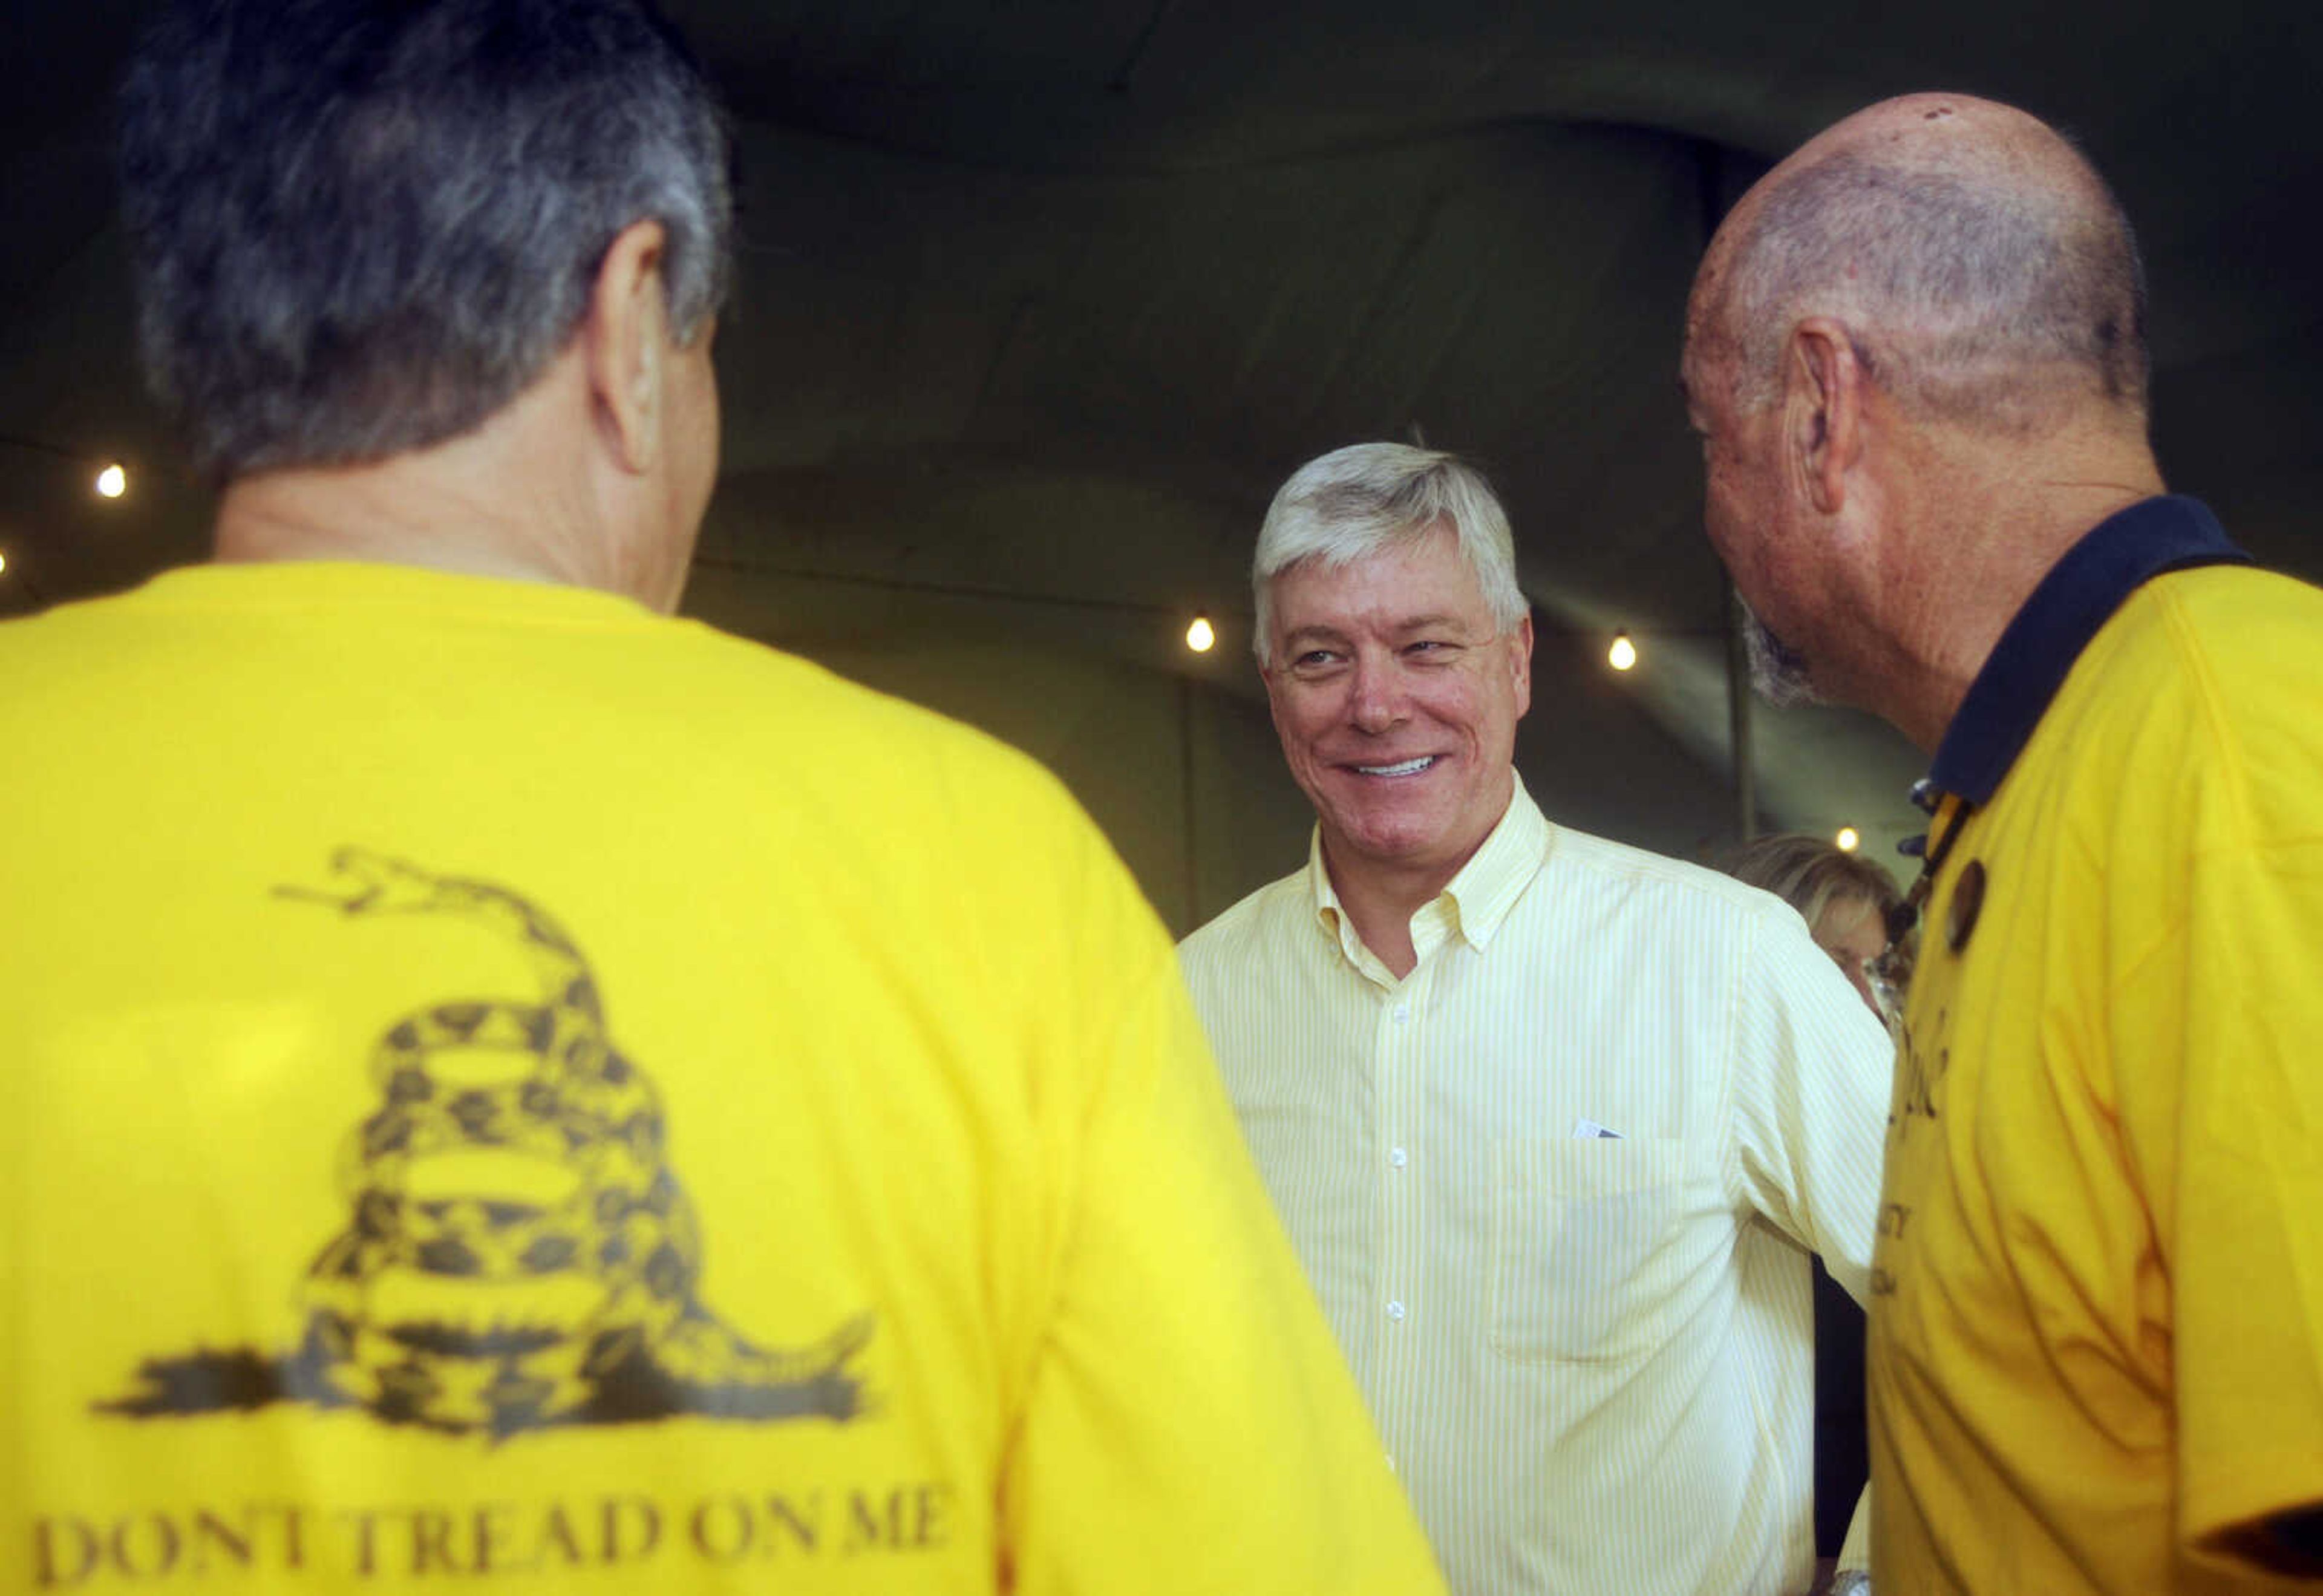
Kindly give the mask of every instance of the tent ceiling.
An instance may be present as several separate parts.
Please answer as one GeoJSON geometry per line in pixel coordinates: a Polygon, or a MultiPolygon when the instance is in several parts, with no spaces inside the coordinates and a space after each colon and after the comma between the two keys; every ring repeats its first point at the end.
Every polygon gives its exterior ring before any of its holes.
{"type": "MultiPolygon", "coordinates": [[[[2015,99],[2075,132],[2119,188],[2146,244],[2153,289],[2158,445],[2172,483],[2208,497],[2263,558],[2320,576],[2323,426],[2323,127],[2309,107],[2323,27],[2311,7],[2135,8],[1975,1],[1942,7],[1643,0],[1615,7],[1439,0],[1427,7],[1180,0],[672,0],[739,118],[746,244],[739,306],[721,334],[727,461],[693,592],[702,611],[797,647],[874,647],[895,628],[937,626],[1134,660],[1252,692],[1242,572],[1258,515],[1281,476],[1313,453],[1358,437],[1419,436],[1482,459],[1505,491],[1542,620],[1583,639],[1621,624],[1648,641],[1648,669],[1622,687],[1633,711],[1586,718],[1593,746],[1533,754],[1659,770],[1674,740],[1712,781],[1723,761],[1722,579],[1699,534],[1699,473],[1674,393],[1680,308],[1709,218],[1766,161],[1853,105],[1905,87],[1950,87],[2015,99]],[[1176,618],[1200,607],[1225,620],[1225,647],[1198,663],[1173,650],[1176,618]]],[[[119,585],[200,550],[205,507],[136,390],[105,149],[104,99],[140,0],[24,8],[0,134],[0,435],[142,467],[131,500],[99,506],[59,455],[0,445],[0,614],[119,585]]],[[[1777,818],[1889,812],[1918,757],[1863,718],[1809,711],[1763,726],[1762,777],[1777,818]]],[[[1549,676],[1541,693],[1602,694],[1549,676]]]]}

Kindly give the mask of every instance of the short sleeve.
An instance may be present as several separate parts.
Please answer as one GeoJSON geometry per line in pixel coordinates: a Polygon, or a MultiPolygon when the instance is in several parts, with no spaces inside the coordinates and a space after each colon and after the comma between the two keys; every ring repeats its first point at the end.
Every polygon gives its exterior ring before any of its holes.
{"type": "Polygon", "coordinates": [[[2172,1284],[2171,1363],[2175,1380],[2181,1541],[2199,1552],[2227,1556],[2236,1533],[2272,1516],[2323,1502],[2323,835],[2292,844],[2197,851],[2189,863],[2189,913],[2126,978],[2116,1041],[2129,1139],[2153,1206],[2158,1246],[2172,1284]]]}

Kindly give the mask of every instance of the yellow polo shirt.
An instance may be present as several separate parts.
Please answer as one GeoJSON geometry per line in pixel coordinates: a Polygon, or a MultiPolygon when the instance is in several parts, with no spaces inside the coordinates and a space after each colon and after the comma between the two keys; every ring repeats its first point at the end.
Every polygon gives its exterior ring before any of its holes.
{"type": "Polygon", "coordinates": [[[782,656],[595,592],[392,568],[322,564],[187,569],[136,592],[0,627],[0,1589],[69,1591],[553,1591],[1429,1592],[1429,1557],[1247,1160],[1160,927],[1104,840],[1043,772],[984,738],[782,656]]]}
{"type": "Polygon", "coordinates": [[[1253,1151],[1455,1591],[1464,1596],[1784,1596],[1807,1589],[1812,1572],[1812,1252],[1859,1301],[1870,1251],[1892,1041],[1786,903],[1730,878],[1549,823],[1520,785],[1503,819],[1440,896],[1413,916],[1417,967],[1397,981],[1341,914],[1317,841],[1305,870],[1262,889],[1182,942],[1181,957],[1253,1151]]]}
{"type": "Polygon", "coordinates": [[[2323,594],[2285,578],[2233,566],[2148,573],[2234,553],[2206,512],[2188,500],[2158,500],[2100,527],[2058,568],[2003,639],[1939,754],[1936,778],[1953,793],[1978,799],[1937,872],[1907,1011],[1908,1050],[1893,1112],[1868,1354],[1875,1490],[1874,1560],[1882,1591],[2134,1595],[2276,1588],[2221,1547],[2232,1530],[2323,1498],[2323,594]]]}

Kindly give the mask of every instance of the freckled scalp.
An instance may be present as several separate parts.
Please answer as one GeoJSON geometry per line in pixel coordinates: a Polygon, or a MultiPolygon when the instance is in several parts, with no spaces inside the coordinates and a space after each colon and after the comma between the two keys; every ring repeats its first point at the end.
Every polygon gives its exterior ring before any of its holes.
{"type": "Polygon", "coordinates": [[[1920,95],[1873,106],[1813,139],[1748,196],[1712,243],[1690,309],[1697,345],[1721,340],[1735,353],[1744,388],[1763,393],[1791,329],[1807,316],[1832,316],[1847,325],[1882,386],[1905,405],[1962,423],[2011,428],[2035,424],[2062,405],[2094,400],[2143,417],[2148,381],[2144,272],[2126,216],[2092,166],[2063,136],[2020,111],[1961,96],[1920,95]]]}

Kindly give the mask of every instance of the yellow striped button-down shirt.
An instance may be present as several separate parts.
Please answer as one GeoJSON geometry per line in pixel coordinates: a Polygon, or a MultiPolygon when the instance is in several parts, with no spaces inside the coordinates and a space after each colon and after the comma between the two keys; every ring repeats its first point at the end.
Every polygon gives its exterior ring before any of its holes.
{"type": "Polygon", "coordinates": [[[1462,1596],[1804,1591],[1812,1578],[1812,1250],[1860,1300],[1871,1252],[1891,1060],[1889,1038],[1786,904],[1722,876],[1549,824],[1520,785],[1502,821],[1446,889],[1411,920],[1418,966],[1397,981],[1340,913],[1317,839],[1306,870],[1261,889],[1184,941],[1181,959],[1257,1162],[1454,1588],[1462,1596]]]}

